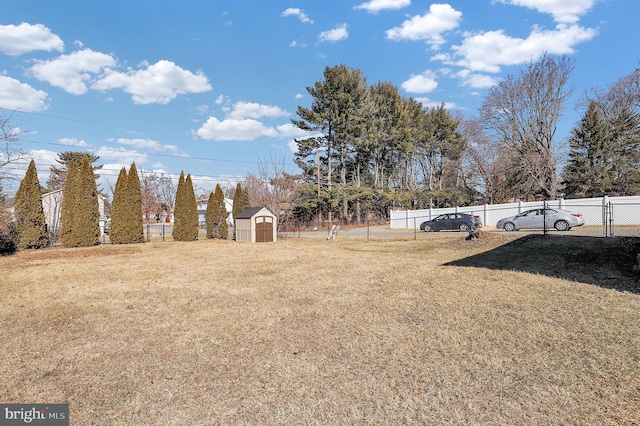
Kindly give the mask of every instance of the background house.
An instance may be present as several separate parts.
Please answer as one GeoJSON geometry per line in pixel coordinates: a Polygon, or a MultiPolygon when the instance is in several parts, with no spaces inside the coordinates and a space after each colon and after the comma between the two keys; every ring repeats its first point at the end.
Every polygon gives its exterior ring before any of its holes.
{"type": "MultiPolygon", "coordinates": [[[[200,195],[197,200],[197,206],[199,221],[199,225],[206,225],[206,211],[208,204],[208,196],[204,195],[200,195]]],[[[232,199],[225,198],[224,200],[227,213],[227,218],[226,218],[228,226],[233,226],[233,219],[232,215],[233,201],[232,199]]]]}
{"type": "MultiPolygon", "coordinates": [[[[61,225],[60,221],[61,211],[61,206],[63,195],[63,189],[58,190],[43,194],[42,201],[46,222],[50,235],[57,236],[59,230],[61,225]]],[[[108,219],[105,213],[106,196],[98,194],[98,202],[100,218],[99,221],[101,235],[104,235],[105,225],[108,219]]]]}

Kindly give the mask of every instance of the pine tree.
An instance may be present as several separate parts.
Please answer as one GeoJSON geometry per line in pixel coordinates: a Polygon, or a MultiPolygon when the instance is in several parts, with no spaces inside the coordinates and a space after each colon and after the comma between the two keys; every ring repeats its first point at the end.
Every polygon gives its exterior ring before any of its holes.
{"type": "Polygon", "coordinates": [[[128,177],[125,166],[123,167],[120,172],[116,183],[111,210],[111,218],[110,241],[115,244],[122,244],[127,242],[126,233],[126,217],[127,205],[128,183],[128,177]]]}
{"type": "MultiPolygon", "coordinates": [[[[72,161],[75,161],[78,168],[81,163],[82,159],[85,155],[89,157],[89,160],[92,164],[98,160],[100,156],[97,156],[83,152],[73,151],[65,151],[67,152],[58,153],[58,159],[55,160],[60,166],[51,165],[50,170],[50,176],[47,182],[47,187],[49,191],[57,190],[62,188],[64,184],[68,170],[72,161]]],[[[93,170],[100,170],[104,166],[100,165],[98,166],[93,166],[93,170]]]]}
{"type": "Polygon", "coordinates": [[[175,241],[192,241],[197,239],[198,233],[198,219],[197,204],[191,178],[188,174],[185,180],[184,172],[181,172],[178,185],[174,210],[174,224],[172,236],[175,241]]]}
{"type": "Polygon", "coordinates": [[[608,193],[612,190],[611,162],[613,153],[607,124],[601,115],[595,102],[591,102],[584,116],[578,125],[573,129],[569,142],[570,149],[569,154],[569,160],[563,174],[566,195],[577,197],[591,197],[608,193]]]}
{"type": "Polygon", "coordinates": [[[78,164],[72,160],[69,164],[65,179],[63,190],[63,197],[61,203],[61,217],[60,240],[62,244],[69,247],[73,247],[77,246],[76,234],[74,232],[74,225],[79,195],[78,184],[78,179],[79,173],[78,164]]]}
{"type": "Polygon", "coordinates": [[[612,171],[614,175],[613,182],[614,194],[622,196],[636,195],[640,193],[640,117],[628,108],[623,108],[612,121],[611,141],[614,148],[613,164],[612,171]]]}
{"type": "Polygon", "coordinates": [[[130,237],[129,242],[132,243],[140,243],[144,242],[143,218],[142,203],[141,186],[136,166],[134,161],[130,168],[128,176],[128,183],[127,187],[128,191],[129,205],[128,225],[130,237]]]}
{"type": "Polygon", "coordinates": [[[99,244],[100,235],[99,218],[100,220],[98,193],[95,176],[88,156],[84,156],[77,177],[79,192],[73,224],[73,231],[76,235],[76,244],[80,247],[87,247],[99,244]]]}
{"type": "Polygon", "coordinates": [[[14,208],[17,224],[17,229],[19,237],[19,246],[25,248],[42,248],[47,246],[49,242],[47,231],[47,226],[42,203],[42,193],[36,170],[35,162],[31,160],[24,179],[23,179],[17,192],[14,203],[14,208]]]}

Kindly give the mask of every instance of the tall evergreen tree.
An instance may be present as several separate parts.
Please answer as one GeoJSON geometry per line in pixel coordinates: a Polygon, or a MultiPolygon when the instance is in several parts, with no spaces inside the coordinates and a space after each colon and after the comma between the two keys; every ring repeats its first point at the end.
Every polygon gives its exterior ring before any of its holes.
{"type": "Polygon", "coordinates": [[[177,188],[175,197],[174,214],[174,222],[172,232],[173,239],[177,241],[181,241],[183,237],[184,232],[183,228],[184,218],[183,208],[184,204],[184,194],[185,178],[184,173],[182,170],[178,181],[177,188]]]}
{"type": "Polygon", "coordinates": [[[215,187],[215,191],[210,195],[207,210],[207,226],[208,238],[216,238],[227,239],[228,237],[227,211],[224,199],[224,194],[219,184],[215,187]]]}
{"type": "Polygon", "coordinates": [[[207,229],[207,239],[219,238],[219,228],[218,226],[220,214],[219,204],[217,202],[215,197],[215,193],[212,191],[209,196],[207,206],[205,217],[206,221],[207,229]]]}
{"type": "Polygon", "coordinates": [[[76,213],[78,208],[80,195],[78,179],[80,170],[75,160],[69,163],[68,171],[65,178],[63,190],[63,197],[61,203],[61,220],[60,218],[61,227],[59,235],[62,244],[69,247],[74,247],[78,245],[76,235],[74,231],[76,213]]]}
{"type": "Polygon", "coordinates": [[[567,197],[591,197],[608,194],[613,190],[613,180],[612,169],[613,153],[608,126],[599,111],[597,104],[591,101],[585,114],[576,127],[572,130],[569,142],[569,160],[563,172],[564,189],[567,197]]]}
{"type": "Polygon", "coordinates": [[[17,192],[14,203],[14,208],[17,224],[17,229],[19,237],[19,246],[25,248],[39,248],[46,247],[49,241],[46,222],[42,202],[42,193],[36,170],[35,162],[31,160],[24,179],[23,179],[17,192]]]}
{"type": "Polygon", "coordinates": [[[236,186],[234,197],[232,205],[232,216],[234,225],[235,227],[235,219],[238,214],[247,207],[249,206],[248,193],[244,189],[241,183],[239,181],[236,186]]]}
{"type": "Polygon", "coordinates": [[[220,234],[220,238],[224,239],[228,239],[228,227],[227,218],[228,214],[226,206],[224,193],[218,183],[216,186],[214,197],[216,201],[220,207],[219,209],[220,213],[219,220],[220,234]]]}
{"type": "Polygon", "coordinates": [[[640,116],[629,108],[622,108],[612,121],[612,126],[611,137],[615,152],[613,164],[614,178],[614,191],[616,195],[625,196],[640,194],[640,116]]]}
{"type": "Polygon", "coordinates": [[[120,244],[127,243],[127,226],[126,221],[128,201],[127,196],[129,192],[128,187],[128,177],[125,166],[123,167],[120,172],[117,180],[113,198],[111,213],[111,218],[110,241],[115,244],[120,244]]]}
{"type": "Polygon", "coordinates": [[[192,241],[197,239],[198,235],[198,222],[197,203],[190,174],[185,179],[184,172],[181,172],[178,185],[174,210],[174,224],[172,236],[175,241],[192,241]]]}
{"type": "MultiPolygon", "coordinates": [[[[343,64],[333,67],[326,67],[324,71],[325,81],[318,81],[311,87],[306,88],[313,99],[311,108],[298,107],[297,114],[301,119],[291,119],[292,123],[302,130],[319,133],[320,136],[297,140],[298,148],[296,163],[307,172],[311,169],[305,162],[306,157],[314,156],[322,162],[327,191],[333,203],[341,204],[343,218],[347,217],[348,201],[346,194],[348,179],[350,157],[357,139],[365,132],[365,118],[372,114],[368,100],[366,81],[359,69],[352,69],[343,64]],[[338,181],[339,186],[335,192],[333,189],[334,180],[338,181]],[[337,175],[334,176],[334,163],[337,167],[337,175]]],[[[329,208],[329,220],[331,216],[331,208],[329,208]]]]}
{"type": "Polygon", "coordinates": [[[88,156],[84,156],[77,177],[79,192],[78,203],[76,207],[76,212],[74,216],[73,231],[77,236],[76,241],[77,246],[86,247],[99,244],[100,234],[99,220],[100,218],[98,196],[99,196],[97,188],[95,176],[88,156]]]}
{"type": "Polygon", "coordinates": [[[129,224],[130,243],[140,243],[144,242],[143,218],[141,185],[136,166],[134,161],[130,168],[128,176],[128,182],[129,214],[128,224],[129,224]]]}

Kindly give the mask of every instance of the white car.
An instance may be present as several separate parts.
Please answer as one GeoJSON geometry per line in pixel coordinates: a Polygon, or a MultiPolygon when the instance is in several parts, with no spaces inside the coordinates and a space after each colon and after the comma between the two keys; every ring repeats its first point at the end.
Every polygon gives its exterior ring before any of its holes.
{"type": "Polygon", "coordinates": [[[545,217],[547,229],[554,228],[559,231],[568,231],[573,227],[582,226],[585,222],[580,213],[573,213],[562,209],[540,208],[525,211],[517,215],[501,219],[497,223],[496,228],[508,231],[516,231],[522,229],[544,229],[545,217]]]}

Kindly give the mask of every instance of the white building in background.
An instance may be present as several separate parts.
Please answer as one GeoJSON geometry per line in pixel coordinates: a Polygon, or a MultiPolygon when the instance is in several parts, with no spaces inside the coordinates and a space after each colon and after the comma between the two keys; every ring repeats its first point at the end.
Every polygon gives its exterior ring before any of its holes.
{"type": "MultiPolygon", "coordinates": [[[[197,206],[199,221],[199,225],[206,225],[206,211],[208,204],[208,197],[204,195],[200,195],[197,200],[197,206]]],[[[228,226],[232,227],[234,225],[232,216],[233,200],[226,198],[224,200],[227,213],[227,222],[228,226]]]]}
{"type": "MultiPolygon", "coordinates": [[[[63,195],[63,189],[58,190],[43,194],[42,201],[46,222],[50,233],[57,234],[60,228],[61,207],[63,195]]],[[[104,227],[107,220],[108,219],[105,214],[105,205],[106,197],[102,195],[98,194],[98,202],[100,218],[99,220],[101,235],[104,234],[104,227]]]]}

